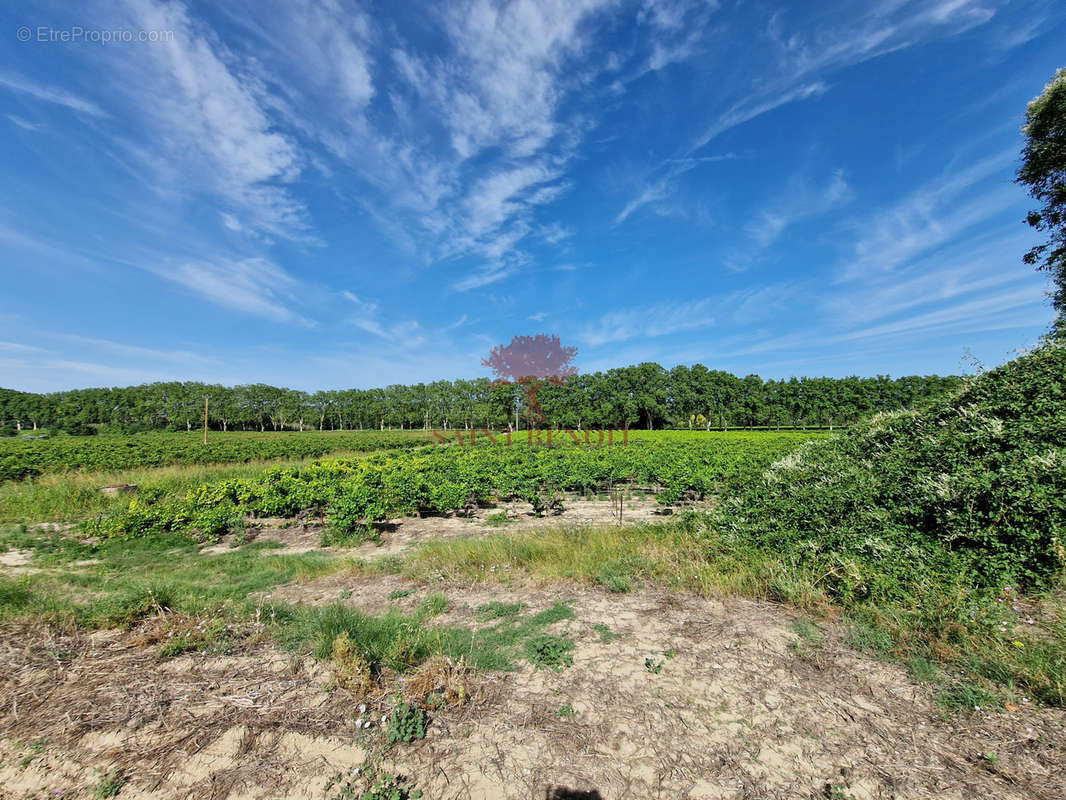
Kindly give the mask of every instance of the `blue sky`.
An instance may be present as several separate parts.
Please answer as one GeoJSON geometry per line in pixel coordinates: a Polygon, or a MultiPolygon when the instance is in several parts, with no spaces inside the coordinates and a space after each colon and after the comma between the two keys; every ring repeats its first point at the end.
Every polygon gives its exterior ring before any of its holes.
{"type": "Polygon", "coordinates": [[[516,334],[555,333],[580,349],[575,363],[584,372],[644,361],[689,363],[766,376],[956,373],[968,369],[967,353],[990,366],[1035,343],[1051,319],[1044,278],[1020,262],[1034,238],[1023,223],[1028,200],[1014,183],[1023,109],[1064,61],[1066,6],[1052,2],[961,0],[818,3],[556,0],[511,3],[169,2],[127,0],[103,3],[6,3],[0,16],[0,386],[40,391],[172,379],[332,388],[487,375],[479,359],[516,334]],[[112,31],[127,31],[134,41],[99,41],[112,31]]]}

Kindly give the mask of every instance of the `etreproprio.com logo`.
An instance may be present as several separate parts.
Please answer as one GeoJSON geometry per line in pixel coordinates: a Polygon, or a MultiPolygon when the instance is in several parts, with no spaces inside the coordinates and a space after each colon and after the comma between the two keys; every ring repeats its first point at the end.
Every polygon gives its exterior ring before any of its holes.
{"type": "Polygon", "coordinates": [[[162,43],[174,41],[175,35],[174,30],[147,30],[98,28],[79,26],[62,27],[46,26],[31,26],[23,25],[16,28],[16,38],[19,42],[41,44],[77,44],[81,43],[98,44],[131,43],[162,43]]]}

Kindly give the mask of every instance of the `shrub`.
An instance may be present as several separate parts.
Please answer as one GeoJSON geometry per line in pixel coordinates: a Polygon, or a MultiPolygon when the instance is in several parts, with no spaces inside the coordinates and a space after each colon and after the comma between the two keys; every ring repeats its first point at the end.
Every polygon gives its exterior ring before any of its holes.
{"type": "Polygon", "coordinates": [[[780,553],[821,576],[826,590],[839,600],[902,598],[923,584],[952,582],[990,588],[1010,582],[1043,587],[1063,565],[1061,544],[1066,538],[1066,348],[1051,345],[970,380],[960,391],[924,410],[880,415],[834,439],[812,441],[772,466],[750,489],[718,508],[714,522],[726,540],[780,553]]]}
{"type": "Polygon", "coordinates": [[[62,430],[69,435],[76,436],[93,436],[97,434],[97,429],[90,425],[79,422],[71,422],[63,426],[62,430]]]}

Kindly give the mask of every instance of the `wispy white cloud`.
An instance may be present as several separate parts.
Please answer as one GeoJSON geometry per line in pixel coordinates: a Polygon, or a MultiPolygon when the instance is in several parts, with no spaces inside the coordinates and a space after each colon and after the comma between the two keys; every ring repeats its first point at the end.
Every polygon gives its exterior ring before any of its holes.
{"type": "Polygon", "coordinates": [[[860,14],[846,13],[827,15],[833,22],[798,30],[788,31],[787,12],[777,12],[771,18],[766,33],[777,46],[777,53],[784,71],[800,77],[855,65],[933,39],[957,35],[989,21],[996,13],[985,0],[894,0],[890,3],[870,4],[860,14]]]}
{"type": "Polygon", "coordinates": [[[689,146],[687,152],[691,154],[697,152],[710,142],[725,132],[785,105],[824,94],[828,89],[828,85],[822,81],[815,81],[788,88],[780,92],[774,92],[768,97],[755,96],[739,101],[712,122],[689,146]]]}
{"type": "Polygon", "coordinates": [[[638,195],[631,199],[615,217],[614,225],[622,223],[638,210],[646,206],[654,204],[667,198],[673,193],[675,183],[678,177],[700,166],[716,162],[734,160],[737,156],[734,152],[715,155],[672,159],[662,165],[663,172],[661,176],[644,186],[638,195]]]}
{"type": "MultiPolygon", "coordinates": [[[[390,322],[383,320],[379,301],[362,298],[350,291],[344,290],[340,294],[356,308],[355,316],[346,317],[345,322],[363,331],[407,349],[419,347],[426,343],[427,338],[419,322],[412,320],[390,322]]],[[[465,323],[466,319],[465,315],[460,321],[444,329],[448,331],[465,323]]]]}
{"type": "Polygon", "coordinates": [[[35,132],[42,130],[45,127],[39,123],[34,123],[12,114],[8,114],[7,118],[11,123],[24,130],[35,132]]]}
{"type": "MultiPolygon", "coordinates": [[[[979,0],[942,0],[932,3],[914,0],[897,0],[887,4],[871,4],[857,13],[854,7],[836,9],[820,18],[832,21],[810,24],[810,14],[803,17],[804,28],[794,27],[785,10],[771,15],[764,34],[770,50],[760,47],[736,55],[736,60],[744,64],[748,58],[758,59],[742,72],[750,78],[736,81],[734,90],[718,93],[724,108],[711,114],[711,119],[697,135],[679,147],[682,158],[693,156],[726,132],[787,105],[818,97],[829,91],[829,79],[836,71],[924,42],[958,34],[987,22],[995,11],[979,0]]],[[[658,177],[644,181],[614,219],[616,224],[624,221],[640,208],[670,195],[677,175],[666,161],[652,173],[658,177]]],[[[657,17],[668,28],[679,20],[679,11],[671,4],[657,17]]],[[[721,62],[717,67],[724,71],[731,66],[721,62]]]]}
{"type": "Polygon", "coordinates": [[[182,4],[148,0],[129,0],[124,10],[127,25],[145,30],[174,30],[174,38],[144,48],[117,48],[109,63],[119,78],[111,82],[125,91],[128,117],[144,128],[148,147],[132,153],[170,185],[193,193],[206,192],[240,213],[245,226],[275,236],[304,237],[307,226],[305,208],[284,185],[298,175],[304,163],[298,145],[274,126],[260,84],[202,23],[193,18],[182,4]]]}
{"type": "Polygon", "coordinates": [[[48,333],[52,338],[92,348],[95,353],[103,352],[127,358],[137,358],[155,361],[167,361],[188,364],[201,364],[210,363],[215,360],[191,350],[165,350],[147,347],[95,337],[61,333],[48,333]]]}
{"type": "Polygon", "coordinates": [[[467,291],[487,286],[506,279],[517,272],[517,266],[505,266],[490,264],[482,268],[470,273],[452,284],[452,288],[457,291],[467,291]]]}
{"type": "Polygon", "coordinates": [[[1032,324],[1032,310],[1039,302],[1030,285],[1011,291],[995,291],[976,298],[954,303],[942,308],[913,315],[894,321],[857,329],[833,337],[832,341],[845,342],[870,338],[882,338],[895,335],[905,335],[909,336],[968,332],[994,330],[1003,327],[1026,327],[1032,324]],[[1013,313],[1021,309],[1029,309],[1030,313],[1020,315],[1013,313]]]}
{"type": "Polygon", "coordinates": [[[26,353],[43,353],[48,351],[42,348],[36,346],[13,342],[4,341],[0,341],[0,351],[26,353]]]}
{"type": "Polygon", "coordinates": [[[314,323],[292,310],[301,283],[274,262],[261,258],[239,260],[220,259],[213,262],[154,263],[148,267],[154,274],[179,285],[218,306],[280,322],[296,322],[310,326],[314,323]]]}
{"type": "Polygon", "coordinates": [[[42,84],[23,76],[12,73],[0,73],[0,88],[4,88],[14,92],[30,96],[39,101],[62,106],[74,111],[97,117],[105,117],[109,116],[100,106],[91,101],[76,95],[66,90],[42,84]]]}
{"type": "Polygon", "coordinates": [[[611,311],[601,316],[597,322],[582,329],[578,334],[578,340],[590,348],[637,338],[651,338],[708,327],[714,324],[713,313],[720,307],[714,298],[705,298],[699,300],[676,303],[660,303],[645,307],[611,311]]]}
{"type": "Polygon", "coordinates": [[[853,224],[855,242],[853,252],[841,269],[840,279],[851,280],[876,272],[890,271],[953,240],[964,232],[995,217],[1018,202],[1018,194],[1010,184],[1012,164],[1016,156],[1012,151],[990,156],[923,185],[887,209],[881,209],[863,221],[853,224]]]}
{"type": "Polygon", "coordinates": [[[783,191],[777,195],[769,207],[760,212],[757,216],[745,229],[748,234],[760,248],[766,248],[779,238],[787,228],[803,220],[819,216],[837,208],[853,199],[854,192],[845,178],[842,170],[835,170],[824,186],[813,186],[808,180],[798,175],[792,177],[783,191]]]}

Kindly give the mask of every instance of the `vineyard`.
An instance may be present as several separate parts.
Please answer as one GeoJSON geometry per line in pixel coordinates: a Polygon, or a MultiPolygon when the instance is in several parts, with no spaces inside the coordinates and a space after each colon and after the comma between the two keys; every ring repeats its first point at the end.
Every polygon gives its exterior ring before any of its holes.
{"type": "Polygon", "coordinates": [[[789,433],[642,433],[631,435],[629,445],[589,446],[566,439],[551,446],[528,443],[525,437],[515,437],[512,446],[484,441],[478,446],[433,446],[356,457],[323,459],[302,466],[266,468],[260,478],[224,480],[198,487],[181,502],[152,502],[152,498],[138,497],[123,512],[87,522],[90,532],[108,537],[136,535],[187,529],[208,538],[225,532],[246,516],[288,517],[307,512],[325,515],[335,536],[365,533],[371,523],[394,517],[454,512],[499,500],[524,499],[537,514],[558,507],[567,492],[592,493],[620,484],[640,487],[654,493],[662,505],[707,498],[721,489],[737,485],[816,434],[789,433]]]}
{"type": "Polygon", "coordinates": [[[381,449],[402,448],[425,444],[430,435],[421,431],[371,431],[317,432],[312,431],[296,433],[212,432],[205,446],[198,433],[151,432],[124,436],[119,435],[80,437],[62,435],[47,439],[0,439],[0,480],[20,480],[44,474],[77,470],[109,470],[182,464],[234,463],[269,459],[318,457],[337,452],[362,452],[381,449]]]}

